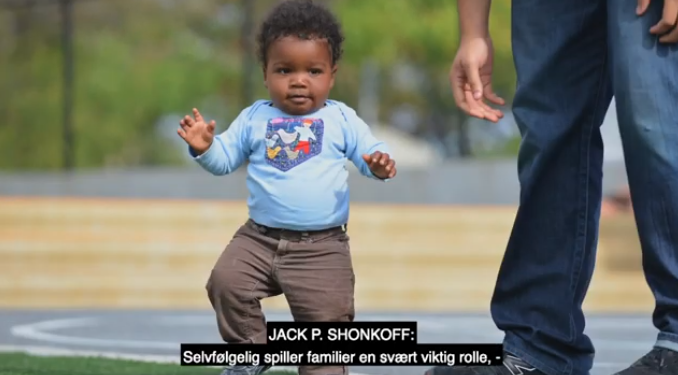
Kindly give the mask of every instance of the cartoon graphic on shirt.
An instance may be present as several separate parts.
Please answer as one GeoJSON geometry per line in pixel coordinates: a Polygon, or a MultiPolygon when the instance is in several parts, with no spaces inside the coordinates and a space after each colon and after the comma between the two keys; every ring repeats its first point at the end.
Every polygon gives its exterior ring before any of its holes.
{"type": "Polygon", "coordinates": [[[322,119],[282,118],[275,118],[268,121],[265,141],[266,145],[266,160],[269,164],[282,171],[287,171],[319,154],[322,150],[322,143],[324,132],[324,123],[322,119]]]}

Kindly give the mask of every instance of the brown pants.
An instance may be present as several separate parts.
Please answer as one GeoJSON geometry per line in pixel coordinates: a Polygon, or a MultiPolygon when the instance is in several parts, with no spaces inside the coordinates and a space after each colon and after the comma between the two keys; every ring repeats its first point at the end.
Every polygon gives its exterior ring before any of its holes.
{"type": "MultiPolygon", "coordinates": [[[[316,232],[296,232],[266,228],[249,221],[239,229],[216,262],[206,286],[210,301],[216,313],[218,328],[222,339],[229,343],[264,343],[267,339],[265,318],[259,301],[264,298],[284,294],[295,321],[354,321],[354,289],[355,279],[349,245],[349,237],[341,228],[316,232]]],[[[298,372],[303,375],[347,375],[348,371],[346,367],[301,366],[298,372]]]]}

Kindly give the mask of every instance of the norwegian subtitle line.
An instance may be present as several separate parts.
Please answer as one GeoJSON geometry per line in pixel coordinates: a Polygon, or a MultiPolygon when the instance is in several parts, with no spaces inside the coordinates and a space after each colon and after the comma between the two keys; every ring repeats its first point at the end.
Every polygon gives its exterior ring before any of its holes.
{"type": "Polygon", "coordinates": [[[346,344],[341,347],[321,345],[310,346],[288,343],[284,345],[258,344],[181,344],[181,364],[194,366],[209,365],[244,365],[299,366],[309,365],[348,366],[395,366],[430,365],[437,366],[500,365],[503,351],[502,345],[474,344],[396,344],[388,345],[346,344]]]}

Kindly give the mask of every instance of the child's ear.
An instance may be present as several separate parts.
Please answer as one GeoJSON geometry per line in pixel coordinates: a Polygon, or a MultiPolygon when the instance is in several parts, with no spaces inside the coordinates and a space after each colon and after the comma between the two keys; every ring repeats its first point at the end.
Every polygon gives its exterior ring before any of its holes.
{"type": "Polygon", "coordinates": [[[267,89],[268,88],[267,79],[267,73],[265,67],[262,72],[263,74],[264,85],[267,89]]]}
{"type": "Polygon", "coordinates": [[[335,81],[335,77],[338,69],[338,65],[335,64],[332,68],[331,73],[331,77],[330,88],[333,88],[335,81]]]}

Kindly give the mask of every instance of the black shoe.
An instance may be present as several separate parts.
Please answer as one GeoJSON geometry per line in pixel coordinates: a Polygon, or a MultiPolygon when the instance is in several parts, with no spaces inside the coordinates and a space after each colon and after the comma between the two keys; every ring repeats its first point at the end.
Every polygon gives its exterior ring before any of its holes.
{"type": "MultiPolygon", "coordinates": [[[[545,374],[516,356],[515,356],[506,352],[502,365],[492,366],[439,366],[433,367],[426,371],[424,375],[545,375],[545,374]]],[[[637,375],[635,374],[628,374],[631,375],[637,375]]]]}
{"type": "Polygon", "coordinates": [[[678,352],[666,349],[656,348],[651,351],[639,359],[629,367],[615,374],[616,375],[678,375],[678,352]]]}

